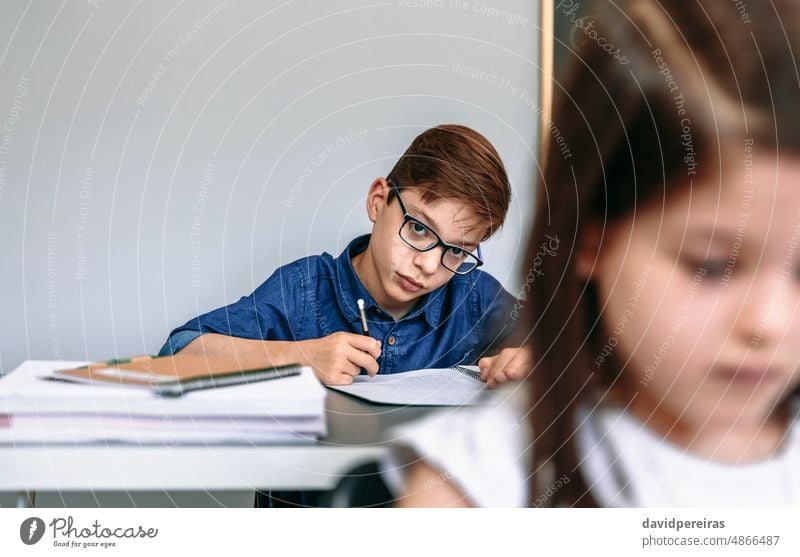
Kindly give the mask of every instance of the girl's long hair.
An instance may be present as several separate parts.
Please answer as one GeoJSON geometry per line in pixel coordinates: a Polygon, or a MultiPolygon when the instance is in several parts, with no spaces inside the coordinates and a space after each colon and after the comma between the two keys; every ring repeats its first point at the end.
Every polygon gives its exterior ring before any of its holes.
{"type": "MultiPolygon", "coordinates": [[[[575,432],[577,408],[608,388],[623,371],[618,361],[595,371],[594,359],[601,348],[600,313],[596,291],[575,273],[576,255],[582,236],[604,228],[644,203],[666,204],[679,188],[691,187],[696,180],[716,180],[729,152],[743,153],[743,139],[752,138],[755,148],[800,153],[800,79],[795,59],[800,32],[800,3],[780,0],[748,2],[744,13],[735,3],[716,0],[703,1],[611,0],[597,3],[591,13],[602,14],[582,21],[575,34],[582,42],[573,53],[563,83],[556,83],[549,152],[538,188],[536,215],[525,261],[526,266],[539,265],[532,276],[531,295],[523,318],[537,361],[530,380],[531,426],[534,433],[530,499],[555,506],[597,506],[579,471],[575,432]],[[564,474],[568,479],[548,498],[544,492],[564,474]],[[555,255],[542,256],[542,247],[557,237],[555,255]]],[[[555,17],[568,17],[556,8],[555,17]]]]}

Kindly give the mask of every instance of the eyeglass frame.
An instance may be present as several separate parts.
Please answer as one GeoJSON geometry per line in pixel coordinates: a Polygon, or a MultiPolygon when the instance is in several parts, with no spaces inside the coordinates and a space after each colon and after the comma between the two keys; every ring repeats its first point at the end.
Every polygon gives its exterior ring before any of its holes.
{"type": "Polygon", "coordinates": [[[455,274],[462,275],[466,275],[472,272],[484,264],[479,243],[477,246],[477,255],[457,245],[445,243],[434,229],[430,226],[411,215],[407,210],[400,196],[400,189],[392,178],[386,180],[397,198],[404,217],[404,220],[399,229],[398,234],[405,244],[417,251],[422,252],[428,252],[440,246],[444,248],[441,253],[440,264],[449,271],[455,274]],[[413,245],[403,237],[402,231],[407,222],[413,222],[419,224],[432,233],[436,240],[436,243],[425,249],[421,249],[413,245]],[[474,267],[465,272],[459,272],[447,267],[444,263],[444,258],[448,248],[459,249],[475,259],[477,263],[474,267]]]}

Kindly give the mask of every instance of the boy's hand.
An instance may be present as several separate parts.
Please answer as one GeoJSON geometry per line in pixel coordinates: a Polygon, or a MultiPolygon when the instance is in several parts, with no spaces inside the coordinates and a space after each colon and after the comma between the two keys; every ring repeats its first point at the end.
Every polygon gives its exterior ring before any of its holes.
{"type": "Polygon", "coordinates": [[[316,376],[325,385],[345,385],[353,383],[353,377],[359,375],[361,368],[365,369],[371,377],[377,374],[379,367],[376,360],[381,354],[381,342],[368,336],[344,332],[337,332],[322,338],[297,342],[298,347],[301,358],[301,362],[311,366],[316,376]]]}
{"type": "Polygon", "coordinates": [[[481,374],[481,380],[486,382],[489,388],[495,388],[508,381],[520,381],[526,378],[532,372],[534,364],[532,350],[530,346],[525,345],[520,347],[510,347],[502,349],[496,356],[481,358],[478,362],[481,374]]]}

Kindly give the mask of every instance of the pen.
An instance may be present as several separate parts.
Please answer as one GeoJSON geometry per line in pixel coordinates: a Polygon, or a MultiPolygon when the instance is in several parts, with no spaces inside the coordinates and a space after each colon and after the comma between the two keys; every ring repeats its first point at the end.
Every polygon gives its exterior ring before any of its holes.
{"type": "Polygon", "coordinates": [[[365,308],[365,303],[363,299],[358,299],[357,303],[359,310],[360,317],[362,330],[362,334],[365,336],[370,336],[369,330],[364,308],[365,308]]]}

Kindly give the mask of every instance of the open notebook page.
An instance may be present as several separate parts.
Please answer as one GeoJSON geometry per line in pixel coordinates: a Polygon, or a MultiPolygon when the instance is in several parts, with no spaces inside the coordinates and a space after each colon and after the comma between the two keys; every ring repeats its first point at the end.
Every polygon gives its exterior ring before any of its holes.
{"type": "Polygon", "coordinates": [[[485,384],[480,380],[478,366],[455,366],[451,368],[441,368],[417,370],[400,373],[370,377],[359,374],[351,385],[328,387],[375,403],[398,405],[424,405],[447,406],[476,405],[484,402],[487,390],[485,384]]]}

